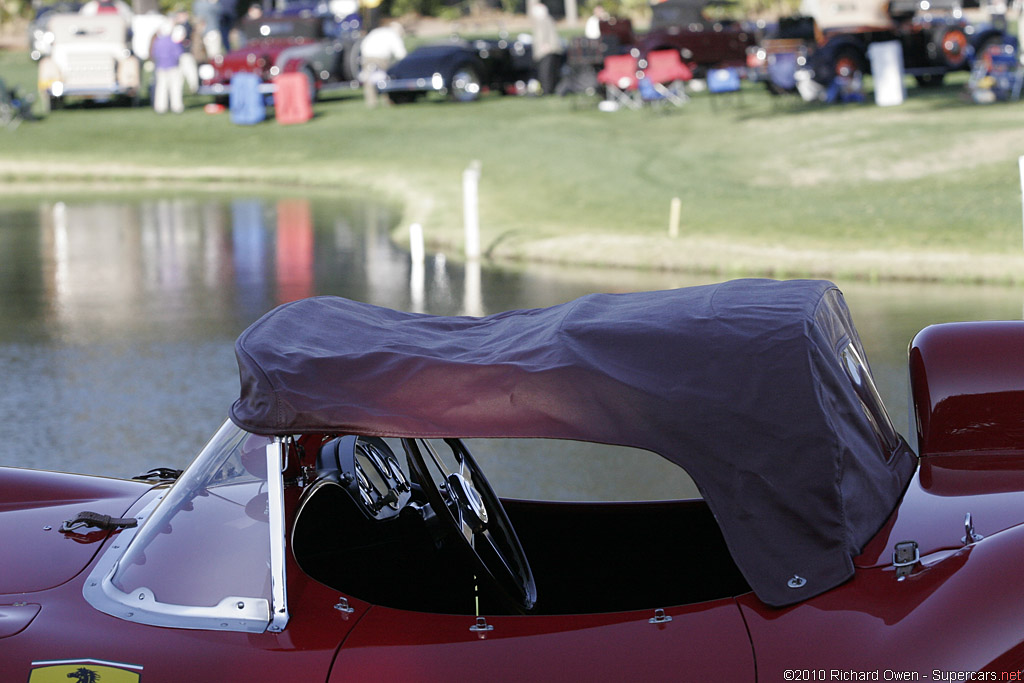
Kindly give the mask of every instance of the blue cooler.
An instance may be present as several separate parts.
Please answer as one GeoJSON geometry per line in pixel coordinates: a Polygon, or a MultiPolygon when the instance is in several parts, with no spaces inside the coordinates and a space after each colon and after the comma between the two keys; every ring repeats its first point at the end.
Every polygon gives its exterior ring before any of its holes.
{"type": "Polygon", "coordinates": [[[250,73],[237,73],[231,79],[229,103],[231,119],[233,123],[241,125],[252,125],[264,121],[266,117],[266,111],[263,96],[259,90],[262,81],[257,75],[250,73]]]}

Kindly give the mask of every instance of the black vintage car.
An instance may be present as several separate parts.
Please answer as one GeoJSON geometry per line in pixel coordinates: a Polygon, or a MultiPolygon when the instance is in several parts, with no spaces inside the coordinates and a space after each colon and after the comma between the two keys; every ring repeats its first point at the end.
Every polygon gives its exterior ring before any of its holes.
{"type": "Polygon", "coordinates": [[[976,57],[994,45],[1002,45],[1006,37],[1002,28],[991,24],[972,24],[964,17],[959,0],[894,0],[883,7],[867,0],[851,0],[845,3],[810,0],[802,8],[809,16],[794,17],[779,24],[779,34],[768,38],[800,43],[816,81],[828,85],[837,77],[852,79],[870,72],[869,48],[874,44],[896,41],[900,46],[904,73],[913,76],[920,86],[939,86],[947,73],[970,69],[976,57]]]}
{"type": "Polygon", "coordinates": [[[379,91],[388,94],[394,103],[409,102],[427,93],[440,93],[457,102],[475,101],[485,92],[492,91],[508,93],[524,88],[534,74],[531,46],[527,42],[509,37],[503,37],[496,40],[457,40],[446,43],[421,46],[388,69],[377,85],[379,91]]]}

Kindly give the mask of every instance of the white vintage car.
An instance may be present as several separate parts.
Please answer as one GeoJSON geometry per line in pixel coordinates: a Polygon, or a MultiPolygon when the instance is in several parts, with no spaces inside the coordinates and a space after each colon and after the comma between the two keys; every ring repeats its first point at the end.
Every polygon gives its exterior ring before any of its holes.
{"type": "Polygon", "coordinates": [[[51,54],[39,61],[38,84],[41,100],[45,110],[71,97],[98,100],[126,98],[136,105],[141,93],[141,75],[140,62],[131,49],[128,21],[116,14],[83,15],[79,14],[64,14],[53,17],[49,25],[54,38],[51,54]]]}

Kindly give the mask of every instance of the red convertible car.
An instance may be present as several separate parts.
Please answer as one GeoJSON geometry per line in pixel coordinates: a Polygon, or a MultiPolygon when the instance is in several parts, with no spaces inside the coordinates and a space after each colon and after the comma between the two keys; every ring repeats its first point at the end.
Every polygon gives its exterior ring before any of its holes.
{"type": "MultiPolygon", "coordinates": [[[[94,681],[605,680],[725,681],[1020,680],[1024,660],[1023,581],[1024,550],[1024,322],[961,323],[926,327],[911,344],[909,361],[917,452],[894,430],[879,398],[842,294],[829,282],[745,280],[670,291],[588,296],[559,306],[472,318],[405,313],[328,296],[283,304],[252,325],[236,342],[241,390],[225,424],[184,473],[156,470],[145,480],[120,480],[10,468],[1,469],[0,681],[94,681]],[[702,498],[653,502],[552,502],[502,499],[471,454],[497,441],[512,463],[536,448],[539,440],[594,442],[650,451],[690,473],[702,498]]],[[[567,479],[588,477],[586,468],[573,465],[542,474],[567,479]]]]}

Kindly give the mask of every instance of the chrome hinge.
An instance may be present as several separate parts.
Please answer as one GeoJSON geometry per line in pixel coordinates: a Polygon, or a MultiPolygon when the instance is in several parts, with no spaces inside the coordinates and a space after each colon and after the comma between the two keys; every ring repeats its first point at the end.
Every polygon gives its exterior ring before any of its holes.
{"type": "Polygon", "coordinates": [[[894,548],[893,559],[893,566],[896,571],[897,580],[902,581],[911,573],[913,569],[920,561],[920,554],[918,545],[916,541],[904,541],[896,544],[894,548]]]}

